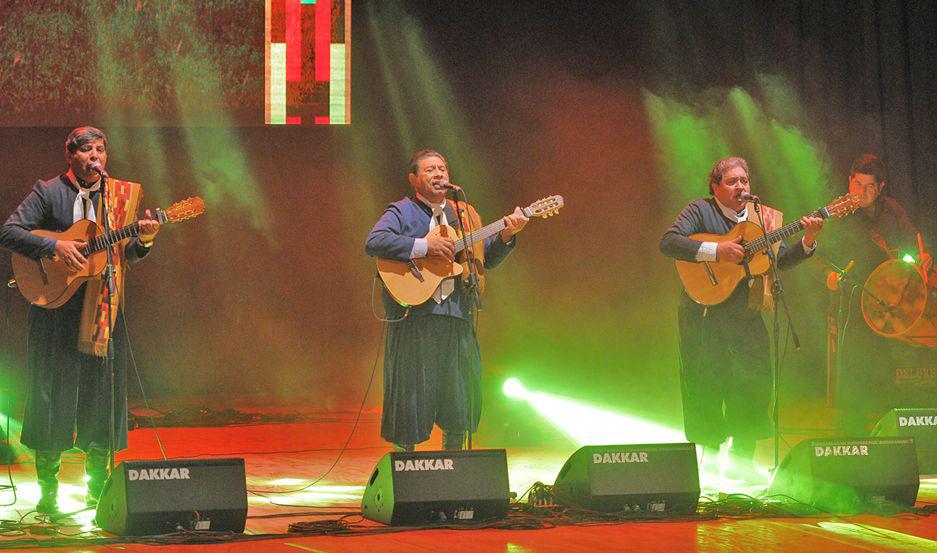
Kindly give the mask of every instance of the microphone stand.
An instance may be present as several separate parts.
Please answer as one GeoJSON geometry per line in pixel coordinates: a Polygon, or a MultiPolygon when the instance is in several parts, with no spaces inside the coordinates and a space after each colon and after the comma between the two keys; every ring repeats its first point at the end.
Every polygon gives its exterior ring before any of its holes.
{"type": "MultiPolygon", "coordinates": [[[[105,286],[107,286],[108,294],[107,319],[108,331],[107,349],[104,359],[104,369],[109,379],[110,406],[109,413],[108,440],[108,475],[113,472],[115,465],[116,443],[116,433],[115,429],[116,421],[115,409],[116,405],[115,372],[113,353],[113,323],[112,303],[117,291],[116,281],[114,277],[114,256],[112,244],[106,243],[105,247],[106,255],[106,267],[102,277],[105,286]]],[[[110,232],[109,215],[110,211],[108,201],[108,178],[102,174],[102,203],[103,219],[102,224],[105,236],[110,232]]]]}
{"type": "MultiPolygon", "coordinates": [[[[455,198],[456,216],[461,227],[462,241],[469,274],[466,291],[470,301],[470,310],[482,311],[482,307],[478,285],[478,280],[474,254],[471,248],[467,237],[469,230],[467,217],[464,217],[462,208],[458,200],[458,195],[461,191],[464,204],[468,205],[467,196],[462,188],[455,188],[455,198]]],[[[476,392],[475,387],[474,374],[468,374],[467,378],[468,402],[468,416],[466,436],[466,449],[470,451],[473,447],[474,406],[476,392]]],[[[473,333],[475,331],[474,324],[471,324],[473,333]]]]}
{"type": "Polygon", "coordinates": [[[843,327],[843,318],[845,291],[842,284],[847,283],[853,290],[857,288],[864,294],[881,306],[888,307],[887,303],[866,288],[864,284],[848,274],[852,266],[852,261],[843,269],[828,259],[822,258],[825,263],[837,274],[837,289],[834,293],[838,294],[837,310],[835,322],[836,333],[834,361],[836,377],[834,381],[835,386],[831,387],[829,383],[831,379],[828,373],[827,403],[831,406],[834,396],[837,392],[843,369],[842,361],[846,335],[845,334],[847,329],[843,327]]]}
{"type": "Polygon", "coordinates": [[[772,472],[776,473],[779,466],[779,450],[780,430],[779,419],[780,379],[780,314],[778,308],[779,302],[783,307],[787,316],[788,325],[795,348],[800,350],[800,342],[791,318],[789,307],[786,301],[777,263],[777,258],[768,237],[759,200],[752,201],[755,209],[766,245],[766,254],[768,258],[773,280],[772,289],[772,298],[774,303],[773,318],[773,383],[773,401],[774,463],[772,472]]]}

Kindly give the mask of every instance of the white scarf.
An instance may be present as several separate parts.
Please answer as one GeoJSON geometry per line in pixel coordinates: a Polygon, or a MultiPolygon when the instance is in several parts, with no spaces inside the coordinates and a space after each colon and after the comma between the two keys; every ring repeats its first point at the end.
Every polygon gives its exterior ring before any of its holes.
{"type": "MultiPolygon", "coordinates": [[[[454,279],[450,278],[445,278],[440,284],[434,292],[432,298],[440,305],[454,290],[454,279]]],[[[446,215],[443,209],[445,202],[441,204],[434,204],[427,202],[433,210],[429,224],[430,231],[437,226],[448,224],[446,215]]]]}
{"type": "Polygon", "coordinates": [[[91,194],[100,188],[102,179],[100,179],[87,189],[79,185],[77,195],[73,207],[73,223],[83,219],[88,219],[96,222],[95,204],[91,199],[91,194]]]}

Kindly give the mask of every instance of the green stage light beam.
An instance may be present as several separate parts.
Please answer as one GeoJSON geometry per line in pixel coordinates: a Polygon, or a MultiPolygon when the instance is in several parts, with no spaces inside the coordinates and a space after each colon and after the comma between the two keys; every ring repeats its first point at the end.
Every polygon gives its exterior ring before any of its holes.
{"type": "Polygon", "coordinates": [[[635,417],[616,413],[548,393],[527,390],[525,386],[516,378],[509,378],[504,383],[502,390],[506,396],[525,401],[541,416],[580,445],[629,444],[686,442],[683,432],[635,417]]]}
{"type": "MultiPolygon", "coordinates": [[[[528,403],[536,412],[580,446],[589,445],[670,443],[688,442],[682,431],[634,417],[608,411],[569,399],[546,393],[528,390],[519,379],[512,377],[505,380],[501,388],[505,396],[528,403]]],[[[749,482],[733,479],[725,475],[732,464],[728,451],[731,444],[727,443],[723,447],[716,464],[708,467],[701,467],[699,473],[701,489],[706,493],[724,492],[757,495],[765,490],[768,479],[768,470],[764,467],[755,467],[757,482],[749,482]]]]}
{"type": "MultiPolygon", "coordinates": [[[[200,27],[198,5],[178,4],[163,12],[157,20],[158,35],[175,46],[167,56],[168,72],[176,102],[177,111],[194,178],[209,209],[221,205],[232,206],[238,210],[238,215],[248,220],[251,228],[273,241],[270,210],[251,162],[251,155],[240,134],[234,130],[234,120],[224,106],[224,74],[212,50],[217,47],[207,39],[205,30],[200,27]]],[[[231,231],[218,225],[210,225],[209,230],[213,237],[228,239],[231,231]]]]}
{"type": "Polygon", "coordinates": [[[690,97],[673,98],[644,90],[645,107],[657,150],[657,163],[663,177],[674,184],[666,192],[676,208],[690,199],[706,195],[705,180],[713,162],[727,155],[737,155],[747,158],[754,176],[755,188],[768,187],[773,202],[797,214],[821,204],[829,196],[830,169],[824,161],[828,158],[826,144],[813,138],[806,112],[796,91],[784,78],[771,75],[759,75],[759,86],[752,91],[737,86],[728,89],[714,88],[698,92],[690,97]]]}
{"type": "Polygon", "coordinates": [[[484,183],[492,182],[482,150],[478,145],[469,123],[471,118],[462,106],[459,89],[451,82],[446,66],[437,59],[437,48],[428,39],[428,34],[422,23],[404,6],[386,2],[378,8],[368,7],[371,23],[370,30],[378,52],[378,68],[384,81],[389,106],[397,134],[397,140],[390,144],[392,148],[405,148],[400,155],[408,157],[417,148],[434,147],[444,153],[451,167],[457,168],[458,180],[474,184],[475,196],[472,203],[485,212],[487,197],[483,192],[484,183]]]}

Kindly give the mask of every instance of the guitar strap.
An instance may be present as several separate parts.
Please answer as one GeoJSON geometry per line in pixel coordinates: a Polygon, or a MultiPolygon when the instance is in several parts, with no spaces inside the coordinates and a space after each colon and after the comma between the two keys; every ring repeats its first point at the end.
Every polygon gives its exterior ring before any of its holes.
{"type": "MultiPolygon", "coordinates": [[[[772,294],[773,278],[770,270],[755,278],[750,289],[748,306],[753,309],[771,311],[775,308],[772,294]]],[[[783,212],[763,205],[761,205],[761,216],[764,221],[765,231],[769,233],[783,226],[783,212]]],[[[754,209],[754,204],[748,203],[749,221],[760,224],[758,216],[754,209]]],[[[776,259],[780,246],[780,242],[771,245],[776,259]]]]}
{"type": "MultiPolygon", "coordinates": [[[[84,353],[102,357],[107,356],[108,344],[117,316],[120,298],[123,292],[125,262],[124,245],[120,244],[114,250],[114,265],[117,294],[112,297],[101,279],[93,279],[87,283],[83,306],[78,338],[78,350],[84,353]]],[[[107,195],[107,215],[109,228],[114,231],[134,222],[142,196],[142,189],[139,183],[109,179],[103,193],[107,195]]],[[[100,214],[104,211],[99,203],[96,213],[100,214]]]]}

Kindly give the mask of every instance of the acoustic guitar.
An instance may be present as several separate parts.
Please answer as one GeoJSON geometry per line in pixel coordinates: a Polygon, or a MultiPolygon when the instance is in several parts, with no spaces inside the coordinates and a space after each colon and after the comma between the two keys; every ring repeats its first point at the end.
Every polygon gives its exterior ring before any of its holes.
{"type": "MultiPolygon", "coordinates": [[[[426,257],[403,262],[378,258],[377,263],[378,272],[388,291],[397,302],[404,306],[410,306],[422,304],[430,298],[443,279],[458,276],[463,272],[462,264],[437,257],[426,257]]],[[[520,209],[525,217],[531,218],[535,217],[546,218],[555,214],[564,204],[563,196],[555,195],[533,202],[530,206],[520,209]]],[[[470,246],[498,233],[505,228],[504,219],[499,220],[467,235],[466,240],[470,246]]],[[[439,236],[452,237],[455,242],[455,254],[464,250],[464,244],[460,235],[450,225],[440,225],[430,230],[426,237],[439,236]]]]}
{"type": "MultiPolygon", "coordinates": [[[[784,239],[799,233],[803,229],[799,220],[764,234],[761,226],[751,220],[739,223],[730,231],[723,235],[703,233],[693,234],[688,237],[699,241],[716,242],[732,241],[741,236],[745,253],[741,264],[725,261],[703,262],[675,261],[677,272],[688,295],[698,303],[709,306],[718,304],[728,299],[743,278],[759,275],[768,271],[770,267],[770,259],[766,253],[767,248],[784,239]]],[[[836,199],[826,206],[813,212],[810,216],[826,218],[845,216],[859,208],[858,197],[846,194],[836,199]]]]}
{"type": "MultiPolygon", "coordinates": [[[[107,258],[106,247],[139,235],[139,224],[135,222],[107,233],[95,222],[85,219],[77,222],[64,232],[33,230],[32,234],[60,240],[85,242],[85,246],[79,250],[88,259],[82,270],[71,272],[59,257],[34,259],[15,253],[11,256],[16,286],[27,300],[34,305],[50,309],[58,307],[67,302],[84,282],[100,276],[106,267],[107,258]]],[[[157,210],[156,219],[161,223],[175,223],[196,217],[205,211],[204,200],[199,197],[191,197],[174,204],[165,210],[157,210]]]]}

